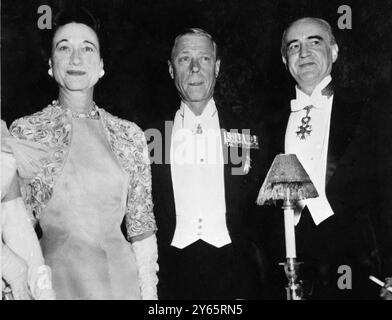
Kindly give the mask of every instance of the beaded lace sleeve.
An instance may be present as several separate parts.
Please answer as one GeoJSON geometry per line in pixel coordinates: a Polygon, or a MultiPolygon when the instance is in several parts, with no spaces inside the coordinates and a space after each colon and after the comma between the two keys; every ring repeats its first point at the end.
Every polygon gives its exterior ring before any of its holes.
{"type": "Polygon", "coordinates": [[[132,240],[133,237],[138,236],[156,231],[156,225],[153,210],[153,206],[151,190],[152,185],[151,178],[151,171],[146,140],[143,132],[139,129],[134,135],[132,141],[134,142],[133,151],[133,175],[131,175],[130,185],[127,202],[126,217],[126,222],[128,239],[132,240]]]}

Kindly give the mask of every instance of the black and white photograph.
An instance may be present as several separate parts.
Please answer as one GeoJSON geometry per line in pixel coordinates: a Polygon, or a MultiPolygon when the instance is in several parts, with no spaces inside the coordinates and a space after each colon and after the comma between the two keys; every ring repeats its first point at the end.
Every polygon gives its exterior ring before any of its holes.
{"type": "Polygon", "coordinates": [[[275,0],[29,0],[2,0],[1,5],[1,223],[0,273],[2,278],[2,300],[147,300],[141,315],[184,318],[188,315],[235,316],[245,315],[248,301],[327,300],[392,300],[392,0],[275,0]]]}

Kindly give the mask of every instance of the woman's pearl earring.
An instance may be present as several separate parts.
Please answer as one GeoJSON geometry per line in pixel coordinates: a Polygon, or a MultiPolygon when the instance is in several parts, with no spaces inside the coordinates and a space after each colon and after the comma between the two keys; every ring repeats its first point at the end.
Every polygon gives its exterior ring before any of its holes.
{"type": "Polygon", "coordinates": [[[53,73],[52,68],[49,68],[48,71],[49,76],[52,77],[53,77],[53,73]]]}

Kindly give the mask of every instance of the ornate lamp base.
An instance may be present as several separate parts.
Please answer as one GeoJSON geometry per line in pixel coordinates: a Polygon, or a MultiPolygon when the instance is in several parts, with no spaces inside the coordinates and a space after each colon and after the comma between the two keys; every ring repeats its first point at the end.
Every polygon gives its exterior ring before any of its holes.
{"type": "Polygon", "coordinates": [[[287,287],[286,285],[287,300],[302,300],[303,296],[303,290],[302,286],[301,281],[297,280],[298,279],[298,275],[299,265],[303,263],[301,262],[296,262],[296,258],[287,258],[285,263],[280,263],[278,264],[284,266],[284,270],[287,278],[289,281],[287,287]]]}

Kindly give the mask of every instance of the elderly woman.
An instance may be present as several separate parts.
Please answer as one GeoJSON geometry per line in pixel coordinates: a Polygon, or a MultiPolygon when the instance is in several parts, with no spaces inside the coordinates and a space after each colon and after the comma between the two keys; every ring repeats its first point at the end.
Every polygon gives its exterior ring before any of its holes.
{"type": "Polygon", "coordinates": [[[97,22],[85,9],[60,12],[54,20],[54,31],[48,74],[59,84],[59,97],[42,111],[16,120],[10,128],[11,134],[20,139],[25,139],[44,144],[49,150],[49,156],[41,162],[40,170],[35,176],[24,182],[25,202],[34,212],[39,221],[42,232],[41,244],[46,263],[52,268],[53,285],[58,299],[156,299],[157,268],[156,226],[152,209],[150,168],[145,137],[140,128],[131,122],[117,118],[96,105],[93,100],[94,85],[104,74],[104,65],[100,53],[100,42],[97,22]],[[124,216],[126,224],[128,244],[120,229],[124,216]]]}
{"type": "Polygon", "coordinates": [[[33,299],[35,300],[54,299],[55,295],[52,289],[51,281],[50,268],[44,264],[44,261],[37,237],[33,227],[32,220],[25,208],[21,197],[18,179],[17,162],[19,165],[19,174],[25,174],[35,171],[32,165],[35,161],[39,161],[39,157],[45,153],[45,150],[30,144],[20,143],[10,136],[5,123],[2,120],[1,125],[1,220],[0,228],[2,241],[1,246],[0,272],[2,279],[2,290],[4,299],[27,300],[33,299]],[[25,155],[30,151],[32,147],[35,149],[33,154],[25,155]]]}

